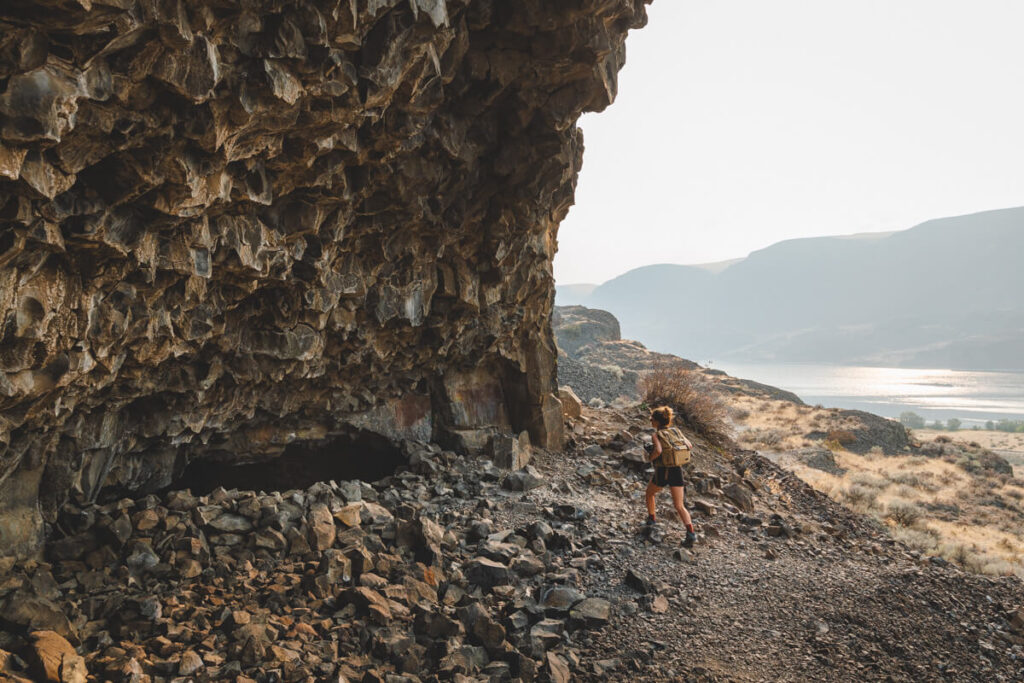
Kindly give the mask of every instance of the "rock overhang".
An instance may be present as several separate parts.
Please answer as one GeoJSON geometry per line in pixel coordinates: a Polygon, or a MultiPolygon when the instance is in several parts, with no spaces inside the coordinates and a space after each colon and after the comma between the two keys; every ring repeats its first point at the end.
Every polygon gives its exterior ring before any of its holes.
{"type": "Polygon", "coordinates": [[[494,431],[529,431],[533,443],[554,447],[562,439],[549,320],[553,296],[551,269],[558,224],[570,207],[583,148],[575,121],[583,110],[601,110],[613,99],[627,31],[646,21],[644,0],[577,0],[559,3],[416,0],[202,2],[183,0],[5,2],[0,24],[0,554],[28,552],[69,494],[86,501],[107,487],[146,491],[163,487],[195,457],[272,457],[297,440],[321,441],[357,428],[399,439],[434,439],[467,449],[481,449],[494,431]]]}

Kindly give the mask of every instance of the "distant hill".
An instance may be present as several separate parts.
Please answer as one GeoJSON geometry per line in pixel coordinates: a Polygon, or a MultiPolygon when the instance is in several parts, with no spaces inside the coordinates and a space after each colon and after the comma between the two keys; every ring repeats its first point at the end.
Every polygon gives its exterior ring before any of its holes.
{"type": "Polygon", "coordinates": [[[1020,263],[1024,248],[1024,208],[1013,208],[929,221],[902,232],[789,240],[771,246],[723,268],[661,264],[634,269],[589,291],[558,287],[557,304],[578,304],[610,311],[621,321],[623,335],[664,351],[695,358],[755,362],[792,361],[976,369],[1024,370],[1024,270],[1020,263]]]}
{"type": "Polygon", "coordinates": [[[569,285],[560,285],[556,286],[556,296],[558,297],[560,305],[568,306],[577,304],[588,299],[598,285],[594,284],[571,284],[569,285]]]}

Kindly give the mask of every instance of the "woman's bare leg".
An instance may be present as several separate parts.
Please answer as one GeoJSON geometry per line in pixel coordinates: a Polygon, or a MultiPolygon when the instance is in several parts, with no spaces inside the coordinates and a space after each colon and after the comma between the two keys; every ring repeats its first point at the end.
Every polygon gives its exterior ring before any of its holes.
{"type": "Polygon", "coordinates": [[[672,486],[670,492],[674,506],[681,520],[684,524],[689,532],[692,530],[692,520],[690,515],[684,505],[684,488],[679,486],[672,486]]]}
{"type": "Polygon", "coordinates": [[[661,487],[657,487],[653,482],[649,482],[646,491],[646,505],[648,513],[651,518],[655,518],[656,512],[655,496],[661,489],[661,487]]]}

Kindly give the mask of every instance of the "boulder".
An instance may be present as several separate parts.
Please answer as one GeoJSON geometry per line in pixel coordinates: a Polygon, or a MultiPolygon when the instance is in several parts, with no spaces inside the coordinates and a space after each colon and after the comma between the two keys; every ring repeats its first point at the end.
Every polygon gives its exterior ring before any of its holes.
{"type": "Polygon", "coordinates": [[[585,599],[585,595],[578,590],[568,586],[552,586],[543,591],[539,605],[546,612],[550,614],[564,614],[569,612],[570,608],[585,599]]]}
{"type": "Polygon", "coordinates": [[[426,517],[420,517],[415,520],[399,523],[396,533],[396,541],[399,546],[413,550],[417,560],[429,564],[433,564],[439,561],[441,556],[441,546],[444,534],[444,530],[436,523],[426,517]]]}
{"type": "Polygon", "coordinates": [[[512,491],[529,491],[544,485],[545,481],[538,471],[531,466],[526,466],[524,469],[513,472],[506,476],[502,482],[502,487],[512,491]]]}
{"type": "Polygon", "coordinates": [[[581,416],[583,404],[582,400],[577,396],[571,386],[560,386],[558,392],[562,404],[563,414],[566,418],[577,419],[581,416]]]}
{"type": "Polygon", "coordinates": [[[492,449],[493,461],[497,467],[506,469],[517,470],[522,468],[529,464],[531,457],[531,446],[528,432],[524,431],[517,436],[501,433],[494,435],[492,442],[492,449]]]}
{"type": "Polygon", "coordinates": [[[632,569],[628,569],[626,573],[624,581],[626,585],[642,594],[648,594],[654,591],[652,582],[646,577],[632,569]]]}
{"type": "Polygon", "coordinates": [[[512,574],[508,566],[485,557],[477,557],[470,561],[465,567],[465,576],[469,582],[486,588],[510,583],[512,579],[512,574]]]}
{"type": "Polygon", "coordinates": [[[754,511],[754,504],[753,495],[750,489],[740,483],[732,483],[723,487],[722,491],[724,496],[730,500],[738,508],[743,512],[750,513],[754,511]]]}
{"type": "Polygon", "coordinates": [[[603,598],[591,597],[583,600],[576,604],[570,609],[569,614],[570,618],[588,628],[596,628],[604,625],[609,621],[611,608],[609,601],[603,598]]]}
{"type": "Polygon", "coordinates": [[[337,534],[334,518],[329,508],[325,504],[319,503],[311,507],[308,515],[309,529],[309,543],[312,550],[321,551],[328,549],[334,544],[337,534]]]}
{"type": "Polygon", "coordinates": [[[34,631],[29,637],[31,645],[29,663],[37,680],[52,683],[86,683],[88,675],[84,658],[78,655],[73,646],[61,635],[53,631],[34,631]]]}
{"type": "Polygon", "coordinates": [[[831,450],[823,447],[809,447],[790,452],[790,454],[796,461],[808,467],[816,469],[838,476],[843,475],[847,471],[837,465],[834,454],[831,450]]]}

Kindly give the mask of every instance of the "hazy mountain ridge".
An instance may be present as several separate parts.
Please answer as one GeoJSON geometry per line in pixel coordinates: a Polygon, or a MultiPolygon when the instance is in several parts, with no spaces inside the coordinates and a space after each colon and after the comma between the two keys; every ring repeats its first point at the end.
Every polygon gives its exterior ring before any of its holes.
{"type": "Polygon", "coordinates": [[[806,361],[983,369],[1024,369],[1024,269],[1019,268],[1019,255],[1024,252],[1024,208],[1013,208],[925,222],[908,230],[875,236],[825,237],[790,240],[762,249],[716,273],[698,266],[660,264],[634,269],[595,288],[589,295],[559,287],[558,304],[576,303],[612,311],[622,323],[623,335],[670,352],[701,358],[727,358],[751,362],[806,361]]]}

